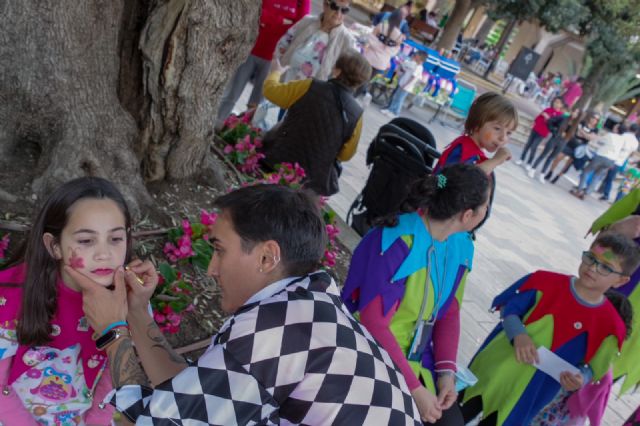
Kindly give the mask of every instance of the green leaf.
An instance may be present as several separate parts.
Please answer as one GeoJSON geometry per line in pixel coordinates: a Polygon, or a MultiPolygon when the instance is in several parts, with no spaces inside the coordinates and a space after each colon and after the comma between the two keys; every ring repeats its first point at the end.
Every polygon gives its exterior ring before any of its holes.
{"type": "Polygon", "coordinates": [[[182,236],[184,232],[181,228],[171,228],[168,232],[168,238],[172,243],[176,243],[178,239],[182,236]]]}
{"type": "Polygon", "coordinates": [[[159,265],[159,271],[161,275],[167,284],[170,284],[174,282],[177,278],[177,274],[175,270],[172,266],[165,262],[164,262],[159,265]]]}
{"type": "Polygon", "coordinates": [[[196,240],[201,238],[207,231],[207,226],[200,223],[192,223],[191,227],[193,232],[192,239],[196,240]]]}

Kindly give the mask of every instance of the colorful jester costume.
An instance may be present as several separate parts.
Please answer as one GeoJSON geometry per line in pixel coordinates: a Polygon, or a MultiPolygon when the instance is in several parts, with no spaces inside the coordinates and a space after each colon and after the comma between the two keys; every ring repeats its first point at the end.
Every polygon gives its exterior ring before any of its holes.
{"type": "MultiPolygon", "coordinates": [[[[625,327],[613,305],[606,299],[599,305],[588,305],[578,299],[573,289],[571,276],[545,271],[538,271],[522,278],[498,296],[493,303],[493,308],[501,310],[502,318],[515,314],[522,319],[526,331],[537,347],[544,346],[571,364],[577,366],[588,365],[593,372],[593,380],[598,381],[608,370],[611,362],[621,347],[626,331],[625,327]]],[[[551,401],[560,390],[560,384],[554,379],[531,365],[518,363],[516,359],[514,349],[500,322],[491,333],[481,347],[470,364],[470,369],[478,378],[478,383],[464,392],[463,404],[477,397],[481,398],[484,418],[496,412],[498,425],[527,425],[537,413],[551,401]]]]}
{"type": "Polygon", "coordinates": [[[398,226],[375,228],[365,236],[354,252],[342,295],[345,305],[353,312],[359,312],[363,323],[389,353],[402,372],[411,391],[420,385],[420,381],[435,394],[434,373],[446,370],[455,372],[455,359],[459,335],[459,309],[464,289],[464,278],[471,267],[474,248],[469,234],[465,232],[452,235],[443,243],[431,237],[419,213],[400,214],[398,226]],[[376,307],[373,321],[366,315],[372,306],[376,307]],[[376,319],[389,321],[380,330],[376,319]]]}
{"type": "MultiPolygon", "coordinates": [[[[614,360],[614,366],[613,373],[614,379],[624,378],[620,393],[625,393],[631,389],[640,385],[640,313],[640,301],[640,267],[631,276],[629,282],[616,290],[628,297],[633,309],[632,333],[622,347],[621,356],[614,360]]],[[[593,223],[591,231],[595,234],[604,228],[631,215],[640,215],[640,189],[634,189],[626,196],[615,203],[593,223]]],[[[635,242],[640,245],[640,238],[636,238],[635,242]]]]}

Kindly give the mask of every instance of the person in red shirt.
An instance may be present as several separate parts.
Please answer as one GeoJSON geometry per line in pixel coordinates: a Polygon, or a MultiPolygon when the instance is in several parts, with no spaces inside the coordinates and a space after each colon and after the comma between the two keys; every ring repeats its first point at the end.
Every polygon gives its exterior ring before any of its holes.
{"type": "Polygon", "coordinates": [[[531,178],[533,171],[532,165],[538,145],[551,133],[547,125],[547,121],[551,118],[562,114],[566,108],[564,101],[561,97],[555,97],[552,102],[551,107],[545,109],[535,118],[532,130],[526,143],[519,160],[515,162],[518,166],[523,164],[527,171],[527,172],[531,173],[531,178]],[[527,153],[529,153],[529,157],[526,161],[527,153]]]}
{"type": "Polygon", "coordinates": [[[311,5],[311,0],[263,0],[259,32],[254,46],[249,57],[236,71],[226,88],[219,108],[216,120],[216,128],[221,128],[223,122],[229,115],[249,80],[253,80],[253,89],[247,105],[249,109],[256,107],[262,100],[262,87],[264,81],[267,77],[277,42],[286,32],[294,24],[310,13],[311,5]]]}

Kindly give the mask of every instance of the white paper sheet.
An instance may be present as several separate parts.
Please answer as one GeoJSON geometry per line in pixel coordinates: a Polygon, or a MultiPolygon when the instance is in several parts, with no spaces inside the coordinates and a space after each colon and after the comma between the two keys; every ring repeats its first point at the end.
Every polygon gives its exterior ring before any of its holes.
{"type": "Polygon", "coordinates": [[[540,346],[538,349],[539,363],[534,364],[535,367],[552,377],[559,382],[561,373],[566,371],[575,374],[581,373],[579,369],[566,361],[545,347],[540,346]]]}

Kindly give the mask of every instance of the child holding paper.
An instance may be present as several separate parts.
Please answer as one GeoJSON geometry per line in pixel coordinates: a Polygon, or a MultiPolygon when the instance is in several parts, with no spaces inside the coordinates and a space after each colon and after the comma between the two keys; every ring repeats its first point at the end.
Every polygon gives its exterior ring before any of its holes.
{"type": "Polygon", "coordinates": [[[613,358],[619,351],[626,334],[626,327],[615,307],[605,296],[606,290],[619,287],[629,281],[629,275],[640,265],[640,251],[632,239],[618,234],[604,234],[596,239],[589,250],[582,253],[582,260],[577,277],[546,271],[537,271],[522,278],[496,298],[493,303],[494,309],[500,309],[502,321],[491,333],[476,354],[469,367],[478,378],[478,383],[466,390],[461,398],[463,415],[467,423],[483,411],[481,424],[512,425],[530,424],[538,412],[554,399],[560,390],[574,391],[586,384],[585,375],[597,382],[608,370],[613,358]],[[566,371],[561,373],[558,381],[535,367],[539,360],[538,348],[542,346],[550,350],[557,356],[580,370],[577,374],[566,371]]]}

